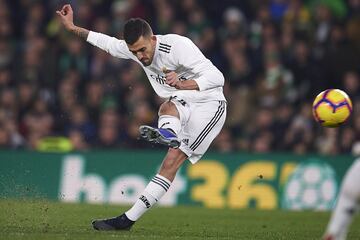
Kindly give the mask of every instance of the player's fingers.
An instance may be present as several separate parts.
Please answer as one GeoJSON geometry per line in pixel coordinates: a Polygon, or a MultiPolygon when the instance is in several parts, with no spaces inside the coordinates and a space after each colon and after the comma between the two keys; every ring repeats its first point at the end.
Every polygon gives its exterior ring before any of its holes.
{"type": "Polygon", "coordinates": [[[175,81],[176,79],[172,76],[167,76],[166,79],[166,81],[170,83],[175,81]]]}
{"type": "Polygon", "coordinates": [[[71,5],[70,4],[66,4],[65,6],[64,4],[64,9],[66,12],[67,13],[71,13],[72,11],[71,5]]]}
{"type": "Polygon", "coordinates": [[[166,74],[166,78],[173,79],[174,79],[178,76],[177,75],[176,73],[172,71],[173,72],[170,72],[166,74]]]}
{"type": "Polygon", "coordinates": [[[69,12],[73,12],[72,8],[70,4],[68,4],[68,10],[69,12]]]}
{"type": "Polygon", "coordinates": [[[172,81],[174,79],[170,76],[166,75],[166,80],[168,81],[172,81]]]}
{"type": "Polygon", "coordinates": [[[172,80],[167,80],[166,83],[171,86],[175,86],[177,83],[177,79],[170,79],[172,80]]]}
{"type": "Polygon", "coordinates": [[[60,11],[56,11],[56,13],[61,19],[63,17],[63,13],[60,11]]]}
{"type": "Polygon", "coordinates": [[[165,82],[169,85],[171,85],[173,81],[170,79],[166,79],[166,81],[165,82]]]}

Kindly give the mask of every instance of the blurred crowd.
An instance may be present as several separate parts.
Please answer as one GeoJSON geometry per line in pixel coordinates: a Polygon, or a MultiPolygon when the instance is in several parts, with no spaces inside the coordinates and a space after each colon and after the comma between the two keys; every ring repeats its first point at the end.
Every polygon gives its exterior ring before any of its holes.
{"type": "Polygon", "coordinates": [[[129,148],[148,148],[155,147],[139,139],[138,126],[142,124],[157,125],[157,110],[162,100],[156,96],[140,66],[133,62],[114,58],[62,29],[55,13],[65,3],[70,3],[74,9],[76,25],[121,38],[123,24],[129,17],[140,17],[148,20],[156,34],[177,33],[191,38],[203,52],[224,74],[226,81],[224,91],[229,103],[227,122],[223,130],[212,145],[212,149],[225,152],[234,151],[267,152],[271,151],[334,154],[349,153],[360,140],[360,0],[267,0],[224,0],[220,2],[216,0],[73,0],[65,1],[53,0],[0,0],[0,148],[11,149],[37,149],[42,140],[55,136],[66,137],[74,150],[129,148]],[[339,88],[348,93],[354,103],[354,112],[348,123],[338,129],[326,129],[319,126],[312,118],[312,101],[317,94],[328,88],[339,88]]]}

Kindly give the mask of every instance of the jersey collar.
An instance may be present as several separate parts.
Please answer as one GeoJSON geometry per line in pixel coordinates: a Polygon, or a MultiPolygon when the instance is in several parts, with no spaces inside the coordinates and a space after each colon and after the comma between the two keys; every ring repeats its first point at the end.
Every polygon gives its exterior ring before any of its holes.
{"type": "Polygon", "coordinates": [[[159,35],[155,35],[156,39],[156,42],[154,51],[154,55],[152,60],[152,64],[151,62],[150,66],[153,65],[154,62],[157,58],[159,54],[158,50],[159,46],[159,42],[160,38],[159,40],[159,35]]]}

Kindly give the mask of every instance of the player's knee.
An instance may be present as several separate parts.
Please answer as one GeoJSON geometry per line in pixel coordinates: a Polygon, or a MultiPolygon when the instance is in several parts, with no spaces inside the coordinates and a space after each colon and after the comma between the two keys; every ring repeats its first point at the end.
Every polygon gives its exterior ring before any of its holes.
{"type": "Polygon", "coordinates": [[[355,199],[359,199],[360,202],[360,189],[356,187],[357,185],[360,181],[360,174],[359,176],[360,168],[360,162],[359,160],[355,162],[347,172],[344,178],[341,189],[342,194],[346,195],[350,198],[355,199]]]}
{"type": "Polygon", "coordinates": [[[162,103],[159,109],[158,114],[159,116],[164,115],[168,115],[177,116],[177,110],[174,103],[173,103],[169,101],[162,103]]]}

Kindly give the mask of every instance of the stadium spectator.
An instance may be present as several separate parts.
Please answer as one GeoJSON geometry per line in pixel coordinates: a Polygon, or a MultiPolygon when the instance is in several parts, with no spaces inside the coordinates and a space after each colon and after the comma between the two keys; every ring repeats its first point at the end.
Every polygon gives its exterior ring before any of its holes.
{"type": "Polygon", "coordinates": [[[3,126],[0,125],[0,149],[6,149],[10,148],[9,142],[10,144],[10,138],[8,133],[3,126]]]}
{"type": "MultiPolygon", "coordinates": [[[[336,1],[335,6],[325,1],[223,1],[220,6],[216,0],[202,1],[195,0],[177,1],[114,0],[110,1],[73,1],[77,14],[76,22],[83,26],[119,37],[124,23],[130,17],[142,17],[149,20],[155,30],[161,34],[172,32],[190,37],[204,53],[224,74],[227,80],[225,90],[229,104],[228,120],[222,133],[214,144],[215,148],[221,151],[234,151],[241,150],[257,152],[275,151],[293,151],[300,154],[310,152],[319,151],[325,154],[347,153],[355,143],[360,141],[360,76],[360,54],[359,1],[336,1]],[[316,95],[326,88],[342,88],[353,99],[354,111],[347,125],[337,130],[325,130],[314,123],[311,114],[311,102],[316,95]],[[261,118],[267,119],[267,128],[257,128],[261,118]],[[215,10],[219,17],[211,18],[215,10]],[[259,116],[265,111],[266,118],[259,116]]],[[[138,140],[137,125],[141,123],[153,124],[159,102],[153,101],[154,95],[147,87],[145,77],[139,67],[128,62],[116,60],[105,53],[63,32],[53,13],[59,8],[60,1],[0,1],[0,122],[2,134],[1,145],[7,148],[34,148],[39,139],[51,135],[66,136],[72,141],[76,150],[86,150],[95,147],[135,148],[150,146],[138,140]]]]}
{"type": "Polygon", "coordinates": [[[68,135],[73,130],[77,130],[81,133],[85,140],[89,142],[89,141],[95,137],[96,133],[96,129],[95,125],[88,117],[86,109],[82,106],[80,105],[76,105],[71,108],[70,113],[69,122],[66,123],[65,128],[65,134],[68,135]]]}
{"type": "Polygon", "coordinates": [[[69,130],[68,137],[71,143],[73,150],[78,151],[83,151],[88,150],[90,146],[86,143],[85,138],[82,132],[76,129],[69,130]]]}

